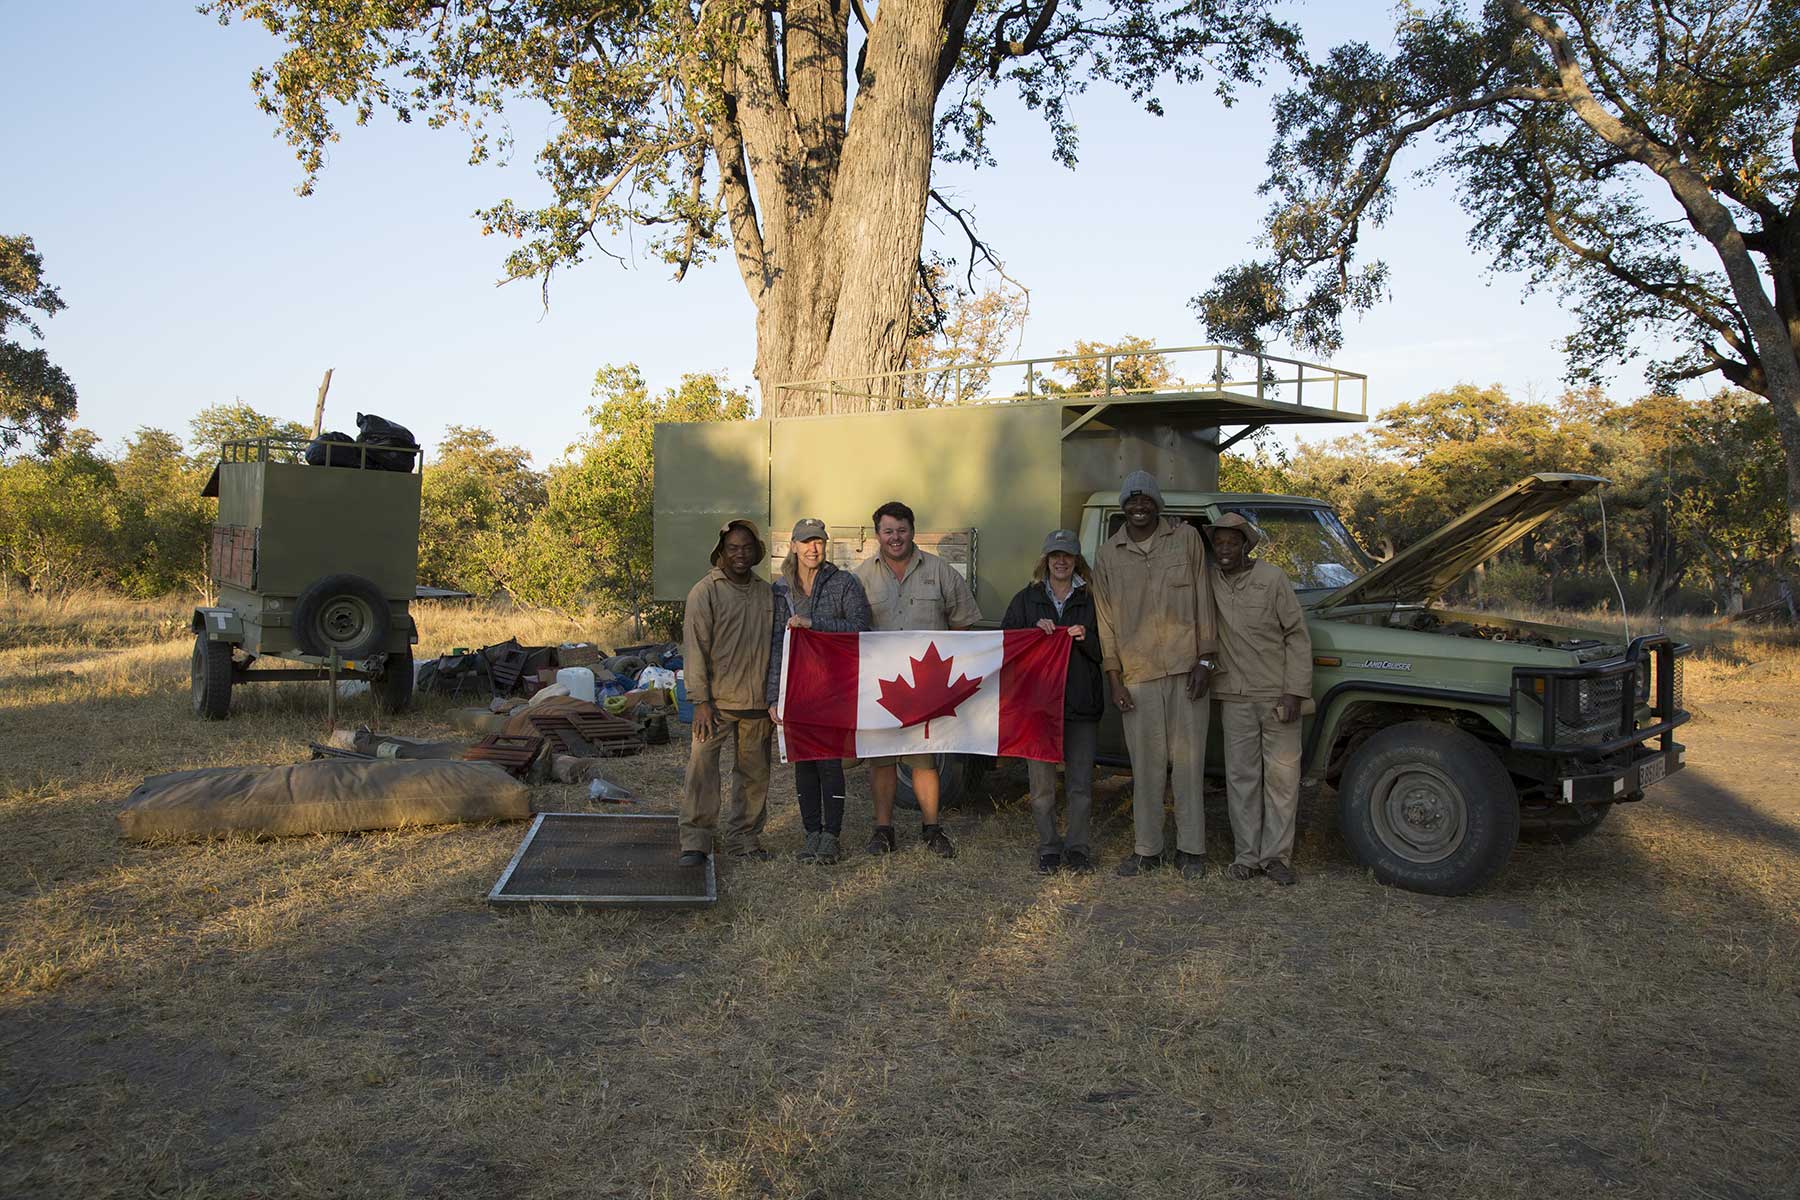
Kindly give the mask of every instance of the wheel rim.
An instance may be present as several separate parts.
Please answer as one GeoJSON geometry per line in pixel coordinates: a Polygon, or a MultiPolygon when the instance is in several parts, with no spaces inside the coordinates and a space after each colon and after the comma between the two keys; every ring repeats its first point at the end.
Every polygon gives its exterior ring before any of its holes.
{"type": "Polygon", "coordinates": [[[342,595],[331,598],[321,609],[316,621],[316,627],[323,642],[330,646],[344,647],[354,644],[364,636],[373,623],[374,615],[368,604],[359,598],[351,595],[342,595]]]}
{"type": "Polygon", "coordinates": [[[1462,845],[1468,828],[1468,806],[1462,791],[1445,773],[1425,764],[1414,763],[1388,770],[1377,780],[1371,796],[1371,815],[1376,834],[1387,849],[1410,862],[1421,864],[1437,863],[1451,856],[1462,845]]]}

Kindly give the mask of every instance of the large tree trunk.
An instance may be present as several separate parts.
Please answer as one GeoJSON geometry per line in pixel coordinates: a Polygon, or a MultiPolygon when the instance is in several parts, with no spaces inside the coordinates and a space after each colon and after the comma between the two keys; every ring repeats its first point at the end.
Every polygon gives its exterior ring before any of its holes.
{"type": "Polygon", "coordinates": [[[728,115],[712,126],[736,258],[757,315],[757,376],[764,412],[824,411],[832,404],[827,393],[782,388],[795,381],[875,375],[900,369],[930,183],[935,110],[946,25],[945,0],[884,0],[868,39],[852,120],[847,91],[847,0],[789,0],[779,36],[771,13],[755,8],[736,30],[736,58],[721,80],[728,115]]]}

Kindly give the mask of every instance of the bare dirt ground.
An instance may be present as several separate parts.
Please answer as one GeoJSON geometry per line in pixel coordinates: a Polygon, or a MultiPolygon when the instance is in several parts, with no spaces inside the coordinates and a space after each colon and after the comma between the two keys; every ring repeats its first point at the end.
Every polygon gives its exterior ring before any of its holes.
{"type": "MultiPolygon", "coordinates": [[[[142,775],[197,765],[302,759],[325,725],[323,695],[295,685],[247,692],[229,724],[200,724],[186,712],[186,641],[151,607],[66,620],[9,612],[0,631],[0,1196],[637,1197],[1615,1196],[1748,1198],[1800,1195],[1800,799],[1795,656],[1771,646],[1689,669],[1689,691],[1705,716],[1683,731],[1692,766],[1574,847],[1524,845],[1496,884],[1466,899],[1425,898],[1381,887],[1349,860],[1325,794],[1313,798],[1298,859],[1302,886],[1034,875],[1030,824],[1015,786],[950,818],[962,854],[949,864],[918,852],[804,868],[790,776],[777,773],[768,864],[724,867],[718,907],[694,913],[492,912],[482,899],[522,836],[519,824],[140,848],[117,840],[113,814],[142,775]]],[[[619,766],[648,809],[672,809],[682,756],[673,746],[619,766]]],[[[477,644],[519,629],[519,619],[466,613],[432,618],[425,645],[477,644]]],[[[1124,780],[1103,790],[1099,846],[1108,867],[1129,847],[1124,780]]],[[[846,833],[859,843],[869,824],[858,772],[846,833]]],[[[442,731],[441,705],[396,725],[398,733],[442,731]]],[[[1215,867],[1227,861],[1223,811],[1210,829],[1215,867]]],[[[573,788],[540,807],[588,807],[573,788]]],[[[573,633],[539,620],[526,640],[573,633]]]]}

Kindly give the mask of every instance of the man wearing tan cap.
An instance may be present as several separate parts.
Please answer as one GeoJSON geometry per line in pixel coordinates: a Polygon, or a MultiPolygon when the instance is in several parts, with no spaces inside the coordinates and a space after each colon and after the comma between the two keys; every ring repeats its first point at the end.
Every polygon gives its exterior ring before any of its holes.
{"type": "Polygon", "coordinates": [[[734,780],[723,840],[729,852],[738,857],[768,859],[759,839],[765,824],[773,726],[768,712],[769,669],[780,633],[774,588],[753,573],[766,554],[765,544],[755,523],[737,518],[722,526],[711,556],[713,569],[688,592],[684,620],[684,666],[686,694],[694,703],[691,751],[686,773],[680,823],[680,866],[702,866],[713,851],[721,801],[720,755],[729,737],[735,744],[734,780]]]}
{"type": "Polygon", "coordinates": [[[1211,525],[1206,534],[1213,550],[1213,595],[1218,614],[1219,650],[1223,671],[1212,692],[1219,702],[1224,747],[1228,803],[1236,855],[1227,873],[1232,880],[1249,880],[1259,871],[1282,886],[1298,881],[1291,864],[1301,760],[1301,714],[1311,698],[1312,646],[1300,605],[1288,576],[1274,565],[1249,557],[1264,538],[1259,528],[1239,513],[1227,513],[1211,525]]]}

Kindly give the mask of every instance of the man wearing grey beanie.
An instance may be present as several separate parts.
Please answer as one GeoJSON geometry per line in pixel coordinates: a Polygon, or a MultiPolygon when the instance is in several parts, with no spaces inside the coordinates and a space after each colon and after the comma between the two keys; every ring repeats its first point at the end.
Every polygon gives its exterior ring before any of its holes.
{"type": "Polygon", "coordinates": [[[1186,879],[1204,875],[1203,773],[1208,721],[1207,690],[1216,667],[1216,620],[1204,543],[1193,525],[1162,514],[1163,498],[1155,477],[1142,470],[1127,475],[1120,489],[1120,506],[1126,516],[1121,528],[1100,547],[1093,566],[1103,663],[1113,702],[1120,711],[1134,776],[1135,852],[1119,864],[1118,875],[1133,876],[1161,866],[1164,843],[1164,794],[1172,775],[1177,831],[1177,863],[1186,879]]]}

